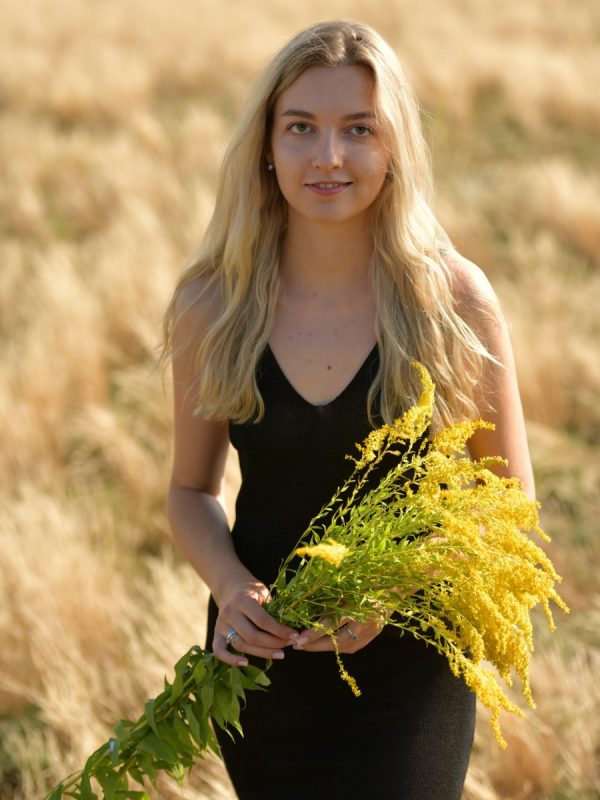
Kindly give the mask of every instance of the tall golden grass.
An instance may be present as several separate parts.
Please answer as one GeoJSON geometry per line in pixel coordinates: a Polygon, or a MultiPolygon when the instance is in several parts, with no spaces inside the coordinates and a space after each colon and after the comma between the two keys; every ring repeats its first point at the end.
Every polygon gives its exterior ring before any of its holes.
{"type": "MultiPolygon", "coordinates": [[[[460,250],[485,268],[498,290],[512,329],[545,528],[554,536],[550,552],[565,580],[562,592],[574,611],[552,638],[541,631],[532,673],[538,713],[504,723],[511,746],[501,753],[480,724],[464,793],[467,800],[584,800],[600,793],[600,547],[596,533],[600,484],[598,317],[600,250],[600,46],[600,7],[592,0],[458,0],[454,3],[330,0],[325,16],[319,2],[178,0],[170,4],[141,0],[1,2],[0,51],[0,437],[2,556],[0,563],[0,798],[37,799],[105,739],[117,718],[137,715],[182,651],[203,640],[206,589],[172,546],[164,509],[171,448],[171,389],[152,368],[160,333],[160,319],[176,275],[200,237],[212,204],[216,168],[241,100],[258,69],[295,30],[320,18],[350,15],[372,23],[396,46],[421,97],[438,187],[437,211],[460,250]]],[[[181,795],[165,781],[156,797],[233,798],[223,767],[212,758],[196,767],[181,795]]],[[[233,458],[228,473],[229,509],[238,479],[233,458]]]]}

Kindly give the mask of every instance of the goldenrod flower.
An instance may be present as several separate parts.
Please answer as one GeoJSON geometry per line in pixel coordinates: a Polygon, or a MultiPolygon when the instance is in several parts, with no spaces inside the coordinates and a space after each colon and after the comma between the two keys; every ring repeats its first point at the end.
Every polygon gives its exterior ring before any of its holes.
{"type": "Polygon", "coordinates": [[[298,555],[307,555],[313,557],[317,556],[338,567],[348,551],[348,548],[332,539],[330,539],[326,542],[317,544],[317,545],[298,548],[294,551],[298,555]]]}
{"type": "Polygon", "coordinates": [[[565,613],[569,609],[553,587],[560,579],[546,554],[530,538],[532,534],[548,539],[539,526],[538,503],[529,501],[518,478],[501,478],[489,468],[507,461],[495,455],[472,461],[465,454],[467,442],[476,430],[495,428],[491,423],[480,420],[460,422],[438,432],[426,448],[416,445],[428,433],[433,411],[435,387],[425,367],[413,361],[424,386],[418,402],[393,423],[373,431],[359,445],[354,472],[311,523],[303,538],[310,544],[295,549],[296,554],[318,556],[339,567],[325,583],[322,573],[301,567],[290,579],[287,573],[288,557],[272,587],[273,597],[267,609],[284,623],[307,627],[323,616],[334,621],[326,631],[332,639],[341,675],[356,695],[361,691],[342,664],[335,636],[336,623],[343,614],[364,622],[375,606],[389,619],[394,610],[401,611],[402,620],[388,622],[419,638],[424,638],[446,657],[453,674],[460,676],[490,710],[492,727],[499,743],[505,747],[499,724],[501,710],[522,713],[505,695],[499,680],[511,686],[514,674],[519,677],[523,697],[534,708],[528,677],[534,636],[529,612],[540,603],[551,630],[555,627],[549,604],[553,600],[565,613]],[[368,474],[389,453],[396,453],[397,461],[375,488],[366,491],[368,474]]]}
{"type": "Polygon", "coordinates": [[[360,697],[362,693],[353,676],[350,675],[345,668],[341,659],[336,639],[333,638],[336,656],[336,658],[342,679],[347,682],[355,696],[360,697]]]}
{"type": "Polygon", "coordinates": [[[432,449],[446,455],[450,456],[464,451],[468,441],[476,430],[480,429],[495,430],[495,424],[481,420],[473,421],[466,420],[439,431],[432,441],[432,449]]]}

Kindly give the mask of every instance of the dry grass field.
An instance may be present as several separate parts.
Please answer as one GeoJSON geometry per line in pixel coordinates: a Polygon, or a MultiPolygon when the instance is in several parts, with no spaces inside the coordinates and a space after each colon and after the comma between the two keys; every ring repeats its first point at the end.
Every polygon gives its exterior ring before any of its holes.
{"type": "MultiPolygon", "coordinates": [[[[589,800],[600,797],[600,541],[597,535],[600,486],[599,438],[600,160],[600,6],[595,0],[419,0],[332,0],[328,3],[243,0],[102,0],[0,0],[0,531],[0,800],[38,800],[57,779],[78,768],[120,717],[136,717],[184,649],[203,641],[206,589],[172,545],[164,505],[170,466],[172,412],[169,382],[153,369],[160,336],[160,319],[177,274],[198,242],[210,212],[217,165],[246,89],[261,66],[293,32],[319,19],[348,15],[372,23],[397,49],[421,98],[437,184],[437,210],[459,250],[484,268],[500,295],[512,328],[544,526],[554,539],[548,549],[564,579],[562,592],[573,611],[550,637],[540,622],[532,675],[538,711],[504,723],[510,747],[498,750],[481,713],[464,800],[589,800]]],[[[218,761],[200,762],[181,792],[165,781],[156,797],[218,800],[235,797],[218,761]]],[[[235,491],[236,467],[231,461],[228,497],[235,491]]]]}

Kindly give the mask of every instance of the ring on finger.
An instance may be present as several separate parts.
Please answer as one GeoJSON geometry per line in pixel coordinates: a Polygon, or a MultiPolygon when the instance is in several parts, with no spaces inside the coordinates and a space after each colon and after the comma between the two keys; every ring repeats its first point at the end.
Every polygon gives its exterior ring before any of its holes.
{"type": "Polygon", "coordinates": [[[348,625],[348,624],[345,625],[346,629],[352,641],[356,641],[358,638],[358,636],[354,633],[351,630],[348,625]]]}
{"type": "Polygon", "coordinates": [[[231,628],[226,635],[226,645],[228,646],[230,645],[232,640],[235,636],[239,636],[239,634],[235,629],[231,628]]]}

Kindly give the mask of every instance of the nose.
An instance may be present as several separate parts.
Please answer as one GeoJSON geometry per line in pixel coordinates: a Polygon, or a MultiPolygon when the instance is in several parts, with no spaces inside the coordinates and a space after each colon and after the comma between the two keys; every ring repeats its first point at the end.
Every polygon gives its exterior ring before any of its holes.
{"type": "Polygon", "coordinates": [[[318,137],[313,158],[313,167],[323,169],[332,169],[341,167],[343,163],[343,145],[333,130],[329,132],[325,131],[318,137]]]}

